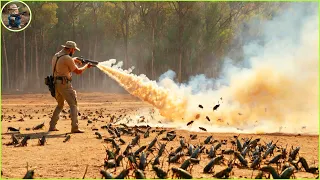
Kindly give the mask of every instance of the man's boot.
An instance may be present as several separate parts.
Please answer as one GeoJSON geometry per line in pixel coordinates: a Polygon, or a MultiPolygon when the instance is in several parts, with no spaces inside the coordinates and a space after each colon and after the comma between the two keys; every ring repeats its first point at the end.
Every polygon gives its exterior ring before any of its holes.
{"type": "Polygon", "coordinates": [[[60,131],[56,128],[49,128],[49,131],[60,131]]]}
{"type": "Polygon", "coordinates": [[[71,133],[84,133],[84,131],[79,129],[73,129],[72,128],[71,133]]]}

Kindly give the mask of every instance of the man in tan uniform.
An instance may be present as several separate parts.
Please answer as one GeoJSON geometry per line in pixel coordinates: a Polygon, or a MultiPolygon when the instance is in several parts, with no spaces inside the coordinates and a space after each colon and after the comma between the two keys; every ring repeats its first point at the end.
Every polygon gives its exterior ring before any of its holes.
{"type": "Polygon", "coordinates": [[[82,133],[85,132],[79,129],[78,120],[78,112],[77,105],[76,92],[73,88],[71,82],[71,73],[73,72],[77,74],[81,74],[86,69],[91,67],[91,65],[87,64],[80,68],[76,66],[75,62],[76,63],[81,65],[81,61],[79,61],[76,57],[74,58],[70,57],[75,53],[75,49],[76,50],[80,51],[75,42],[71,41],[67,41],[65,45],[62,45],[63,49],[54,55],[52,62],[52,69],[54,73],[55,85],[55,97],[58,104],[55,109],[51,118],[49,131],[59,131],[56,127],[57,122],[59,119],[60,112],[62,111],[64,104],[65,99],[70,107],[70,112],[72,124],[71,133],[82,133]]]}

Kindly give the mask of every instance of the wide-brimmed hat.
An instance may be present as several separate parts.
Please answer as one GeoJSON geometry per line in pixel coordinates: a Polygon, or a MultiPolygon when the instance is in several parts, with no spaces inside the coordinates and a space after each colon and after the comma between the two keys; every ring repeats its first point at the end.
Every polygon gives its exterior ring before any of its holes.
{"type": "Polygon", "coordinates": [[[21,7],[18,7],[16,4],[12,4],[9,6],[9,10],[17,10],[21,7]]]}
{"type": "Polygon", "coordinates": [[[77,44],[73,41],[67,41],[65,45],[61,45],[62,47],[67,48],[74,48],[79,51],[81,50],[77,47],[77,44]]]}

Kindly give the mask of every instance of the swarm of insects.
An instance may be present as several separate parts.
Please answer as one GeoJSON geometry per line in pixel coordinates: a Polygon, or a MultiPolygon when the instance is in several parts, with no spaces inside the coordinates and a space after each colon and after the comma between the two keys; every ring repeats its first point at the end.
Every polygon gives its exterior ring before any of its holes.
{"type": "MultiPolygon", "coordinates": [[[[206,177],[217,178],[229,178],[238,177],[232,172],[238,168],[247,169],[257,173],[257,175],[250,178],[266,178],[270,177],[277,178],[293,178],[295,173],[301,171],[314,174],[318,174],[318,168],[315,166],[310,167],[304,158],[299,156],[300,147],[292,148],[288,154],[287,149],[281,146],[278,141],[266,143],[259,138],[248,138],[244,139],[237,135],[230,139],[217,139],[212,135],[207,136],[204,140],[200,141],[197,134],[191,134],[187,137],[177,135],[176,131],[169,131],[165,134],[166,130],[150,130],[150,127],[145,131],[135,129],[135,136],[127,134],[132,128],[122,123],[123,128],[119,128],[119,133],[124,134],[120,136],[131,136],[131,141],[127,142],[114,136],[110,138],[104,139],[109,147],[106,147],[107,154],[104,168],[106,169],[99,171],[103,178],[135,178],[139,179],[150,178],[158,178],[162,179],[171,178],[177,178],[190,179],[194,178],[193,173],[200,170],[193,169],[200,163],[204,164],[202,172],[206,177]],[[140,142],[140,134],[146,138],[154,137],[146,143],[140,142]],[[119,168],[124,169],[118,174],[112,174],[119,168]],[[152,170],[151,175],[145,171],[152,170]],[[119,150],[123,145],[123,151],[119,150]],[[174,139],[178,136],[181,139],[174,139]],[[170,146],[167,144],[176,144],[170,146]],[[148,132],[148,136],[144,135],[148,132]]],[[[199,127],[200,130],[206,131],[204,127],[199,127]]],[[[193,124],[193,120],[187,124],[193,124]]]]}

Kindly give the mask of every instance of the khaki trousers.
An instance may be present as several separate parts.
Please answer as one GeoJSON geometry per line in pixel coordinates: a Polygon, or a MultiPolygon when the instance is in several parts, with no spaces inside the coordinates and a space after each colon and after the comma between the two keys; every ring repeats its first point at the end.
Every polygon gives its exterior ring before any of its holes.
{"type": "Polygon", "coordinates": [[[78,125],[78,112],[77,105],[76,92],[73,88],[71,82],[66,82],[63,84],[61,80],[56,80],[55,87],[55,91],[56,95],[55,97],[58,104],[55,109],[52,116],[50,123],[50,129],[56,128],[55,127],[59,119],[60,114],[63,109],[64,103],[65,99],[66,100],[70,108],[71,124],[72,128],[71,131],[74,130],[78,130],[79,126],[78,125]]]}

